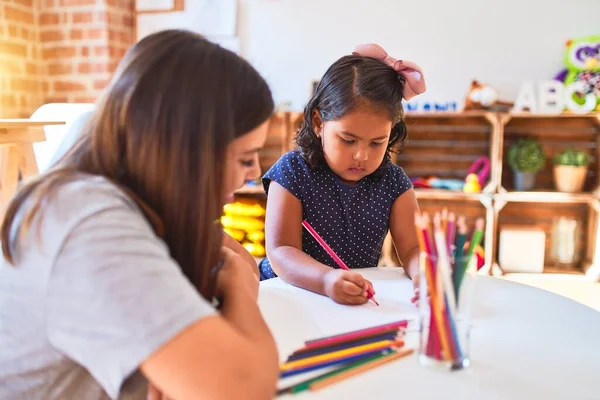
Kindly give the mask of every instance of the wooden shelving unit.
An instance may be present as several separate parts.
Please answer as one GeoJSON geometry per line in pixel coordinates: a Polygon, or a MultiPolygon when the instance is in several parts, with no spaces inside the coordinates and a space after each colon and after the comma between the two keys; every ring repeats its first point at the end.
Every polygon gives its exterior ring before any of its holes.
{"type": "MultiPolygon", "coordinates": [[[[409,141],[404,153],[393,160],[403,167],[409,176],[423,176],[434,175],[441,178],[464,179],[470,165],[480,156],[488,156],[491,162],[489,181],[480,193],[468,193],[439,189],[415,189],[421,210],[437,211],[444,206],[466,216],[469,223],[479,216],[486,217],[486,229],[484,241],[486,256],[484,273],[503,274],[498,261],[498,235],[503,224],[535,226],[544,230],[549,239],[552,218],[561,215],[576,218],[581,225],[578,251],[582,254],[580,265],[572,269],[562,269],[552,265],[545,267],[544,272],[585,273],[592,279],[600,278],[600,236],[599,232],[600,190],[600,113],[582,115],[566,114],[555,116],[518,113],[475,112],[406,113],[405,118],[408,127],[409,141]],[[506,152],[512,143],[521,136],[534,137],[540,140],[547,156],[546,168],[539,173],[535,190],[528,192],[513,191],[512,172],[504,162],[506,152]],[[572,194],[554,191],[551,158],[568,145],[587,150],[592,158],[584,192],[572,194]]],[[[261,166],[264,172],[285,152],[292,148],[293,135],[302,115],[298,113],[280,112],[274,116],[266,146],[261,155],[261,166]]],[[[238,193],[246,195],[264,195],[261,185],[244,187],[238,193]]],[[[387,239],[383,257],[389,257],[391,241],[387,239]]]]}

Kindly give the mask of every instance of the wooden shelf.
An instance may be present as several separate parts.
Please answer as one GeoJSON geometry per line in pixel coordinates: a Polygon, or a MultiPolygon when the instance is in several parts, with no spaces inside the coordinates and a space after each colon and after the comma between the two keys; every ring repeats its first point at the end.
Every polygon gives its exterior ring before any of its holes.
{"type": "Polygon", "coordinates": [[[585,275],[585,274],[582,270],[578,269],[565,269],[552,266],[544,266],[543,273],[554,274],[559,274],[580,275],[585,275]]]}
{"type": "Polygon", "coordinates": [[[0,128],[4,129],[13,128],[20,128],[37,127],[49,125],[63,125],[66,123],[63,121],[42,121],[27,119],[0,119],[0,128]]]}
{"type": "Polygon", "coordinates": [[[527,118],[536,119],[548,118],[553,119],[586,118],[596,119],[596,120],[600,121],[600,112],[595,112],[583,114],[569,113],[566,112],[561,114],[556,115],[550,114],[543,114],[539,113],[535,114],[524,112],[519,113],[507,113],[503,114],[503,117],[512,119],[515,118],[523,119],[527,118]]]}
{"type": "MultiPolygon", "coordinates": [[[[437,111],[425,112],[405,111],[405,118],[409,135],[409,145],[403,153],[392,157],[393,161],[400,165],[410,177],[433,177],[463,180],[473,162],[483,156],[490,158],[490,171],[485,193],[467,193],[452,190],[416,188],[415,192],[422,210],[436,211],[445,206],[472,221],[480,217],[486,217],[485,248],[485,268],[490,272],[502,270],[498,267],[498,235],[503,224],[512,223],[541,228],[551,237],[551,222],[556,215],[578,219],[584,230],[578,234],[578,249],[587,261],[580,267],[571,270],[548,267],[545,272],[583,274],[590,265],[600,265],[600,236],[600,191],[594,192],[600,185],[600,112],[584,114],[565,113],[557,115],[482,111],[437,111]],[[538,173],[534,192],[513,191],[513,173],[505,162],[509,147],[522,136],[539,139],[549,160],[543,170],[538,173]],[[583,149],[592,159],[583,193],[564,193],[555,191],[551,158],[567,146],[583,149]]],[[[261,153],[261,169],[265,172],[283,153],[292,149],[294,132],[302,118],[302,112],[278,112],[273,118],[265,148],[261,153]]],[[[246,185],[235,193],[245,195],[264,196],[262,185],[246,185]]]]}
{"type": "Polygon", "coordinates": [[[416,188],[415,191],[417,199],[438,200],[445,200],[468,201],[472,201],[476,202],[480,201],[482,197],[482,193],[467,193],[456,191],[440,189],[432,189],[416,188]]]}
{"type": "Polygon", "coordinates": [[[595,197],[590,193],[569,193],[545,191],[510,191],[508,192],[501,192],[496,195],[499,199],[501,199],[512,202],[562,203],[580,203],[584,204],[589,202],[595,197]]]}
{"type": "Polygon", "coordinates": [[[422,112],[414,111],[408,111],[404,114],[406,118],[423,118],[427,119],[438,118],[464,118],[482,117],[484,118],[493,117],[497,114],[493,112],[483,111],[467,111],[463,112],[433,111],[429,112],[421,111],[422,112]]]}

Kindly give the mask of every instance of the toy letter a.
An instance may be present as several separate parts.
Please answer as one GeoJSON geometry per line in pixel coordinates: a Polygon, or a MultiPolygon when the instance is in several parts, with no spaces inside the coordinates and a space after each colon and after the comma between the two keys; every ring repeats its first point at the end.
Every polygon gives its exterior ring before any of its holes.
{"type": "Polygon", "coordinates": [[[535,93],[534,86],[533,82],[524,82],[521,87],[516,101],[512,110],[512,112],[522,112],[527,107],[531,113],[537,113],[537,105],[535,93]]]}

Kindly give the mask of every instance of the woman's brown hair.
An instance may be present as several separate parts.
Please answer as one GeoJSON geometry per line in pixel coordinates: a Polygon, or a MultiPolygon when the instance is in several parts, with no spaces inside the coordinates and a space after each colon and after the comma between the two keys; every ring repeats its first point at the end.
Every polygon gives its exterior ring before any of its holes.
{"type": "Polygon", "coordinates": [[[156,233],[163,238],[184,273],[204,297],[210,298],[213,289],[209,279],[211,268],[219,262],[222,231],[219,221],[223,205],[222,179],[224,172],[227,147],[232,140],[249,132],[269,118],[274,108],[271,92],[266,82],[250,64],[235,54],[191,32],[183,30],[166,30],[147,36],[131,48],[120,63],[110,83],[97,103],[94,113],[75,144],[54,167],[22,187],[8,207],[1,228],[2,252],[7,261],[15,265],[19,238],[30,230],[36,215],[43,213],[45,204],[60,185],[87,174],[102,176],[118,185],[134,199],[152,224],[156,233]]]}

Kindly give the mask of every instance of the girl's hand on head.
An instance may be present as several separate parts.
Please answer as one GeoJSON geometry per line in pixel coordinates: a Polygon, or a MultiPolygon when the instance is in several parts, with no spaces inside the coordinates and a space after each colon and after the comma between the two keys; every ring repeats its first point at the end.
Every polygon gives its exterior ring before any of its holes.
{"type": "Polygon", "coordinates": [[[237,290],[248,290],[256,300],[258,296],[259,280],[248,263],[241,255],[226,247],[222,247],[221,252],[223,259],[223,265],[218,273],[215,296],[222,298],[226,301],[227,297],[237,290]]]}
{"type": "Polygon", "coordinates": [[[367,289],[372,288],[372,284],[356,272],[337,269],[333,269],[324,276],[324,290],[328,297],[340,304],[358,305],[368,302],[367,289]]]}

